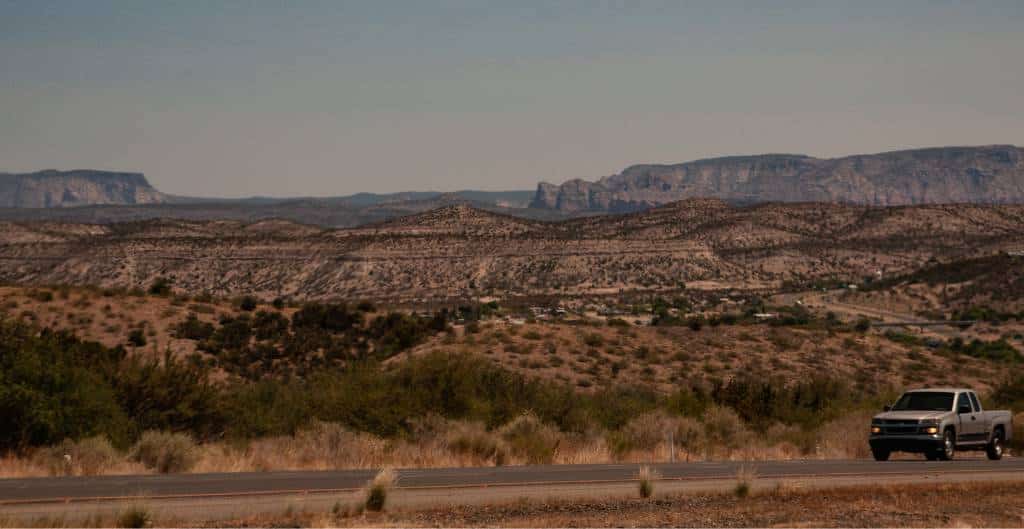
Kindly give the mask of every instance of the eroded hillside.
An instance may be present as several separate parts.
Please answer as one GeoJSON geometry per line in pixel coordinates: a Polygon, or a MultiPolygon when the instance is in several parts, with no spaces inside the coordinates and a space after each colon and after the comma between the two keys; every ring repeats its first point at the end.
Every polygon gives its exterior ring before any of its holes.
{"type": "Polygon", "coordinates": [[[858,281],[881,272],[888,276],[913,272],[927,265],[995,254],[1024,246],[1024,206],[924,206],[881,208],[825,204],[771,204],[737,208],[715,200],[691,200],[629,215],[593,217],[560,222],[540,222],[501,215],[459,205],[352,229],[325,229],[277,220],[255,222],[158,220],[104,225],[41,223],[6,223],[0,231],[0,280],[21,284],[72,284],[143,289],[159,278],[167,278],[177,291],[225,296],[251,294],[266,298],[291,297],[302,299],[361,298],[410,302],[490,296],[560,295],[566,297],[627,292],[669,292],[684,289],[774,290],[784,284],[810,285],[817,281],[858,281]]]}

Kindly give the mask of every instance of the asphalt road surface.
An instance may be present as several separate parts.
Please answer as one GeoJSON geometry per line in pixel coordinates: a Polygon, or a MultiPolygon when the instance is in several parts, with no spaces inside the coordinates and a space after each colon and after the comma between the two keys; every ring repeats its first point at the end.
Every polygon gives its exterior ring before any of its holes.
{"type": "MultiPolygon", "coordinates": [[[[145,498],[154,499],[213,497],[248,497],[276,495],[339,493],[362,488],[376,473],[371,470],[318,471],[44,478],[0,479],[0,507],[31,504],[90,502],[145,498]]],[[[941,480],[944,476],[984,480],[987,474],[1019,474],[1024,480],[1024,458],[1009,458],[999,461],[972,458],[943,462],[904,460],[879,462],[860,460],[828,461],[711,462],[663,464],[653,465],[665,481],[689,481],[696,482],[734,479],[742,467],[754,469],[758,479],[776,480],[808,478],[834,478],[867,477],[879,483],[898,476],[928,475],[941,480]]],[[[398,489],[444,489],[510,487],[514,488],[615,483],[636,480],[639,464],[616,464],[612,465],[577,465],[399,470],[398,489]]]]}

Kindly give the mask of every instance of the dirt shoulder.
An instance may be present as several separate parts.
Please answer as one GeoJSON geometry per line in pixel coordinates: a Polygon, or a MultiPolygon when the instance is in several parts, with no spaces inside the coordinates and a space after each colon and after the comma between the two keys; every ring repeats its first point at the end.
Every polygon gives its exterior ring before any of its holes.
{"type": "Polygon", "coordinates": [[[731,493],[705,493],[664,496],[653,499],[612,499],[600,501],[547,501],[519,500],[504,504],[459,506],[378,514],[327,513],[323,514],[290,514],[278,517],[216,522],[218,526],[272,526],[493,527],[759,527],[786,526],[831,527],[1024,527],[1024,497],[1019,493],[1024,482],[863,486],[809,490],[784,485],[742,499],[731,493]]]}

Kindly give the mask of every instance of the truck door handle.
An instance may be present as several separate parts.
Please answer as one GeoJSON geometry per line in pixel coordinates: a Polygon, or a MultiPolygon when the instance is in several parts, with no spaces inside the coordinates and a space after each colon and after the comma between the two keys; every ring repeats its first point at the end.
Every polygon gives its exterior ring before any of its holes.
{"type": "Polygon", "coordinates": [[[976,419],[976,417],[972,416],[971,419],[973,421],[977,420],[976,419]]]}

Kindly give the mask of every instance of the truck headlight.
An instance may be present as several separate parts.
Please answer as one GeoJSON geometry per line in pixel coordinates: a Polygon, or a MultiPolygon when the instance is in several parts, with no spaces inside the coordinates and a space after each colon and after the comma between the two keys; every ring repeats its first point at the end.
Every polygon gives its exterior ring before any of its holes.
{"type": "Polygon", "coordinates": [[[929,434],[934,435],[938,433],[938,428],[934,426],[929,427],[925,428],[925,433],[929,434]]]}
{"type": "Polygon", "coordinates": [[[871,433],[874,434],[880,434],[881,432],[881,427],[877,426],[872,426],[871,429],[871,433]]]}

